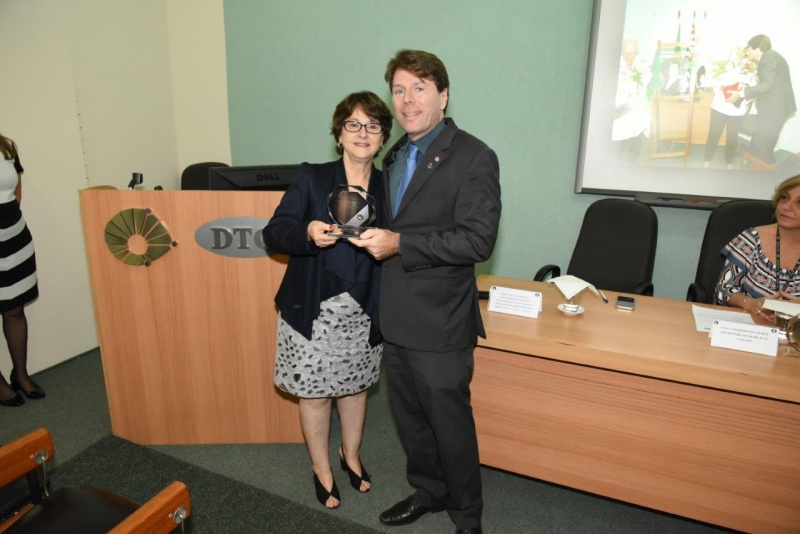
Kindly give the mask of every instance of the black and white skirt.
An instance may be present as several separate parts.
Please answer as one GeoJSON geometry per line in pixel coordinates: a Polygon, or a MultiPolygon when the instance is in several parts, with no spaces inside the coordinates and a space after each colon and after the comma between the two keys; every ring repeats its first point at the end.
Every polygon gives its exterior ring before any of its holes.
{"type": "Polygon", "coordinates": [[[0,313],[27,304],[38,297],[38,291],[35,255],[32,237],[16,200],[0,204],[0,313]]]}
{"type": "Polygon", "coordinates": [[[281,389],[296,396],[306,398],[320,398],[337,397],[355,394],[365,390],[379,379],[383,344],[373,347],[369,346],[370,319],[362,310],[359,304],[348,294],[344,293],[333,297],[321,303],[320,316],[313,322],[312,339],[308,340],[290,326],[279,316],[278,320],[274,383],[281,389]]]}

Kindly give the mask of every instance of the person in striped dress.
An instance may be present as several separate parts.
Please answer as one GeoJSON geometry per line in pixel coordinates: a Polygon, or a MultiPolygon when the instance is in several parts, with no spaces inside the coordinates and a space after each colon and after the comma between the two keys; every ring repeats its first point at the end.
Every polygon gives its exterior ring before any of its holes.
{"type": "Polygon", "coordinates": [[[2,327],[12,361],[13,367],[8,381],[0,374],[0,405],[14,407],[23,405],[25,401],[17,391],[22,392],[28,399],[42,399],[46,394],[30,377],[27,370],[27,348],[28,326],[23,307],[38,297],[35,256],[32,238],[21,212],[21,176],[23,171],[15,143],[0,133],[0,230],[0,313],[2,317],[2,327]]]}

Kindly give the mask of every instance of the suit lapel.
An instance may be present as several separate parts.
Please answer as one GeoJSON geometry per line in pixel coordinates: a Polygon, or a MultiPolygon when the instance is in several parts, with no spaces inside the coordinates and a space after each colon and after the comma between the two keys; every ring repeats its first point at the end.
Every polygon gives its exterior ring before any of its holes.
{"type": "MultiPolygon", "coordinates": [[[[409,203],[411,203],[416,195],[425,184],[433,175],[441,164],[447,159],[450,146],[455,135],[458,129],[452,119],[445,119],[446,126],[430,145],[421,160],[420,160],[398,208],[397,215],[399,215],[409,203]]],[[[392,149],[396,151],[396,147],[392,149]]]]}

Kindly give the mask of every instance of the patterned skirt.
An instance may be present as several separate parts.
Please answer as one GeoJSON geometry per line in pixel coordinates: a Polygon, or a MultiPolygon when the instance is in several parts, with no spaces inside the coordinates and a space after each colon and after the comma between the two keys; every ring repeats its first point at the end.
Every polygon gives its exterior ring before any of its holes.
{"type": "Polygon", "coordinates": [[[368,343],[371,321],[358,304],[349,294],[345,293],[333,297],[321,303],[320,315],[313,324],[311,341],[298,333],[279,316],[278,321],[274,382],[279,388],[293,395],[303,398],[328,398],[355,394],[365,390],[379,379],[382,354],[382,344],[372,347],[368,343]]]}
{"type": "Polygon", "coordinates": [[[16,201],[0,204],[0,313],[26,304],[38,297],[38,291],[35,256],[32,238],[18,205],[16,201]]]}

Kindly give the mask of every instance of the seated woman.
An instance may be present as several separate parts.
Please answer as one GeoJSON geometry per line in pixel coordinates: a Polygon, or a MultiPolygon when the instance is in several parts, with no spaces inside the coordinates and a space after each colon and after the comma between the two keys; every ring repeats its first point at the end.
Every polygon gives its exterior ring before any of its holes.
{"type": "Polygon", "coordinates": [[[752,316],[757,324],[774,324],[774,312],[763,308],[766,299],[782,299],[800,302],[800,175],[784,180],[777,188],[772,198],[777,223],[745,230],[732,240],[721,252],[727,258],[714,294],[716,303],[741,308],[752,316]]]}

